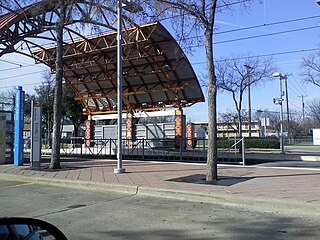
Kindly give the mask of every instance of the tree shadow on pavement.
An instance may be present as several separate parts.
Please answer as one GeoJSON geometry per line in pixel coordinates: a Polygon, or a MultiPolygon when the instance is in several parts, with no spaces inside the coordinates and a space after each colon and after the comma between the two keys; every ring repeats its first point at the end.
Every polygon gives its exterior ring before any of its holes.
{"type": "Polygon", "coordinates": [[[170,227],[159,229],[149,229],[143,230],[144,226],[139,227],[139,229],[131,230],[125,229],[117,231],[101,231],[93,232],[92,235],[96,239],[148,239],[156,240],[164,239],[169,240],[190,239],[194,240],[215,239],[235,239],[240,240],[257,239],[261,240],[280,239],[319,239],[320,235],[319,230],[320,226],[319,223],[313,223],[305,219],[297,219],[289,217],[283,217],[274,215],[270,213],[266,215],[265,213],[257,213],[252,220],[250,217],[245,217],[245,213],[242,213],[240,217],[236,217],[231,220],[232,216],[221,217],[209,216],[212,218],[205,221],[190,220],[192,221],[188,223],[194,226],[192,227],[181,229],[181,225],[175,229],[175,223],[170,227]]]}
{"type": "MultiPolygon", "coordinates": [[[[207,183],[206,180],[205,175],[203,174],[192,174],[194,175],[190,175],[177,178],[169,179],[168,179],[165,181],[181,182],[199,184],[205,184],[212,185],[211,183],[207,183]]],[[[235,176],[237,177],[229,176],[219,176],[218,181],[213,185],[224,186],[230,186],[243,182],[253,179],[255,177],[247,177],[235,176]]]]}

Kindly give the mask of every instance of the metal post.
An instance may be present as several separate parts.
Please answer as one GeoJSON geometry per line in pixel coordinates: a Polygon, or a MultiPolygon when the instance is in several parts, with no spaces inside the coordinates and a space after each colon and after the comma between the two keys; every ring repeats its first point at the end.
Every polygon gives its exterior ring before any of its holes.
{"type": "Polygon", "coordinates": [[[83,145],[84,141],[85,141],[83,137],[81,138],[81,142],[80,147],[81,145],[80,154],[81,159],[83,156],[83,145]]]}
{"type": "Polygon", "coordinates": [[[112,146],[112,140],[110,137],[109,142],[109,157],[111,156],[112,150],[111,152],[112,146]]]}
{"type": "Polygon", "coordinates": [[[249,137],[253,136],[252,135],[251,117],[251,92],[250,87],[251,89],[250,84],[250,74],[248,78],[249,83],[248,88],[248,112],[249,116],[248,116],[249,132],[249,137]]]}
{"type": "Polygon", "coordinates": [[[179,158],[182,163],[182,148],[183,150],[182,145],[182,141],[183,143],[182,138],[181,136],[179,140],[180,141],[179,146],[180,144],[180,154],[179,158]]]}
{"type": "Polygon", "coordinates": [[[264,137],[267,137],[267,119],[268,118],[264,117],[264,137]]]}
{"type": "Polygon", "coordinates": [[[142,158],[144,161],[144,154],[145,150],[144,152],[145,144],[144,146],[145,142],[145,140],[143,137],[142,142],[142,158]]]}
{"type": "Polygon", "coordinates": [[[245,160],[245,147],[244,138],[242,138],[242,145],[241,143],[242,149],[242,154],[243,166],[245,166],[246,165],[245,160]]]}
{"type": "Polygon", "coordinates": [[[122,165],[122,0],[118,0],[118,19],[117,40],[117,100],[118,122],[118,137],[117,141],[118,145],[117,150],[117,167],[118,168],[114,169],[114,173],[118,173],[117,174],[126,172],[122,165]]]}
{"type": "Polygon", "coordinates": [[[287,75],[284,76],[285,84],[285,90],[286,100],[287,116],[287,129],[289,140],[290,141],[291,132],[290,129],[290,118],[289,105],[288,90],[287,79],[288,79],[287,75]]]}
{"type": "Polygon", "coordinates": [[[284,147],[283,130],[283,96],[282,85],[282,81],[281,83],[282,78],[280,76],[279,80],[280,98],[280,119],[281,117],[280,122],[281,120],[280,125],[280,143],[281,153],[284,153],[284,147]]]}

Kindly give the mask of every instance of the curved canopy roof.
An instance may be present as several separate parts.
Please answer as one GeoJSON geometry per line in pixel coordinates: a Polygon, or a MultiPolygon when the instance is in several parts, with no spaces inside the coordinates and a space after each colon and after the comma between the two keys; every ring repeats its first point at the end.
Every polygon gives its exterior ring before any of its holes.
{"type": "MultiPolygon", "coordinates": [[[[8,12],[0,17],[0,57],[6,53],[17,52],[24,55],[30,56],[29,52],[21,51],[22,44],[26,45],[28,49],[42,46],[44,41],[56,41],[55,27],[54,27],[59,17],[59,0],[42,0],[16,10],[13,8],[8,8],[7,4],[0,1],[0,9],[4,10],[8,12]]],[[[92,25],[96,28],[107,30],[116,30],[115,24],[117,17],[116,11],[112,9],[104,4],[98,4],[94,1],[79,0],[75,1],[72,1],[72,4],[68,6],[68,13],[63,31],[69,36],[74,36],[83,37],[80,33],[68,27],[72,25],[87,23],[92,25]]],[[[132,22],[128,17],[124,15],[123,18],[132,24],[132,22]]]]}
{"type": "MultiPolygon", "coordinates": [[[[123,35],[123,110],[153,110],[171,107],[186,107],[204,101],[204,96],[195,73],[187,58],[178,44],[166,29],[159,22],[155,22],[124,30],[123,35]]],[[[77,98],[83,104],[86,114],[98,114],[115,112],[117,108],[117,81],[116,77],[117,59],[116,48],[117,50],[116,31],[70,41],[64,45],[64,74],[66,83],[70,85],[76,93],[77,98]]],[[[56,47],[54,46],[33,51],[33,57],[39,62],[44,63],[54,70],[55,66],[55,55],[56,47]]]]}

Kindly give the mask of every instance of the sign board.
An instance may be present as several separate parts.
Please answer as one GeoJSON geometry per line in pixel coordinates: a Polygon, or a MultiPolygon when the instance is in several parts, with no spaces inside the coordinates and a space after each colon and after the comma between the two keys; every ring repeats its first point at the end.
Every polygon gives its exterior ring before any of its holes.
{"type": "MultiPolygon", "coordinates": [[[[167,116],[173,116],[175,115],[175,111],[173,110],[166,110],[168,111],[163,111],[147,112],[143,111],[137,112],[134,113],[134,116],[138,118],[146,117],[150,117],[167,116]]],[[[92,120],[102,120],[113,119],[117,119],[118,115],[116,114],[106,114],[104,115],[94,115],[92,116],[92,120]]],[[[123,113],[122,116],[123,119],[127,118],[127,113],[123,113]]]]}
{"type": "Polygon", "coordinates": [[[262,126],[266,127],[267,125],[267,127],[270,126],[270,119],[268,118],[263,117],[265,118],[260,118],[261,126],[262,126]]]}
{"type": "Polygon", "coordinates": [[[313,129],[313,145],[320,145],[320,129],[313,129]]]}
{"type": "Polygon", "coordinates": [[[41,162],[41,156],[42,136],[42,131],[41,133],[42,127],[42,111],[41,104],[40,102],[32,101],[31,118],[31,163],[32,167],[39,167],[41,162]]]}

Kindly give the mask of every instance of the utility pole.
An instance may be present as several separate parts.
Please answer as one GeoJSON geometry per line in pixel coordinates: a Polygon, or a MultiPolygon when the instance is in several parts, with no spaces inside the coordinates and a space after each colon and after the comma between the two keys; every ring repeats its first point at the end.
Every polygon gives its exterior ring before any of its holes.
{"type": "Polygon", "coordinates": [[[282,88],[282,81],[280,80],[284,79],[284,76],[280,73],[276,72],[271,76],[279,78],[279,91],[280,95],[279,98],[274,98],[273,100],[274,104],[280,105],[280,135],[279,133],[280,141],[280,145],[281,153],[284,154],[284,144],[283,127],[283,98],[284,94],[282,88]]]}
{"type": "Polygon", "coordinates": [[[299,96],[297,97],[301,97],[302,103],[302,116],[304,122],[305,116],[305,108],[304,97],[307,97],[307,95],[301,95],[303,96],[299,96]]]}
{"type": "Polygon", "coordinates": [[[248,86],[247,84],[248,88],[248,121],[249,133],[249,137],[253,136],[252,135],[251,126],[251,86],[250,88],[251,82],[251,70],[253,70],[253,68],[252,67],[248,65],[244,65],[244,66],[247,70],[246,78],[248,79],[248,86]]]}
{"type": "Polygon", "coordinates": [[[117,168],[113,170],[115,174],[125,173],[125,169],[122,164],[122,111],[123,91],[122,87],[123,71],[123,66],[122,37],[122,10],[124,9],[132,13],[135,13],[143,11],[142,7],[136,3],[132,2],[128,0],[117,0],[117,14],[118,18],[117,23],[117,76],[117,110],[118,114],[117,121],[118,119],[117,132],[117,168]]]}
{"type": "Polygon", "coordinates": [[[290,118],[289,105],[288,92],[288,88],[287,81],[288,77],[287,77],[288,75],[287,74],[283,76],[285,81],[285,90],[286,100],[287,116],[287,130],[289,139],[290,141],[290,118]]]}

